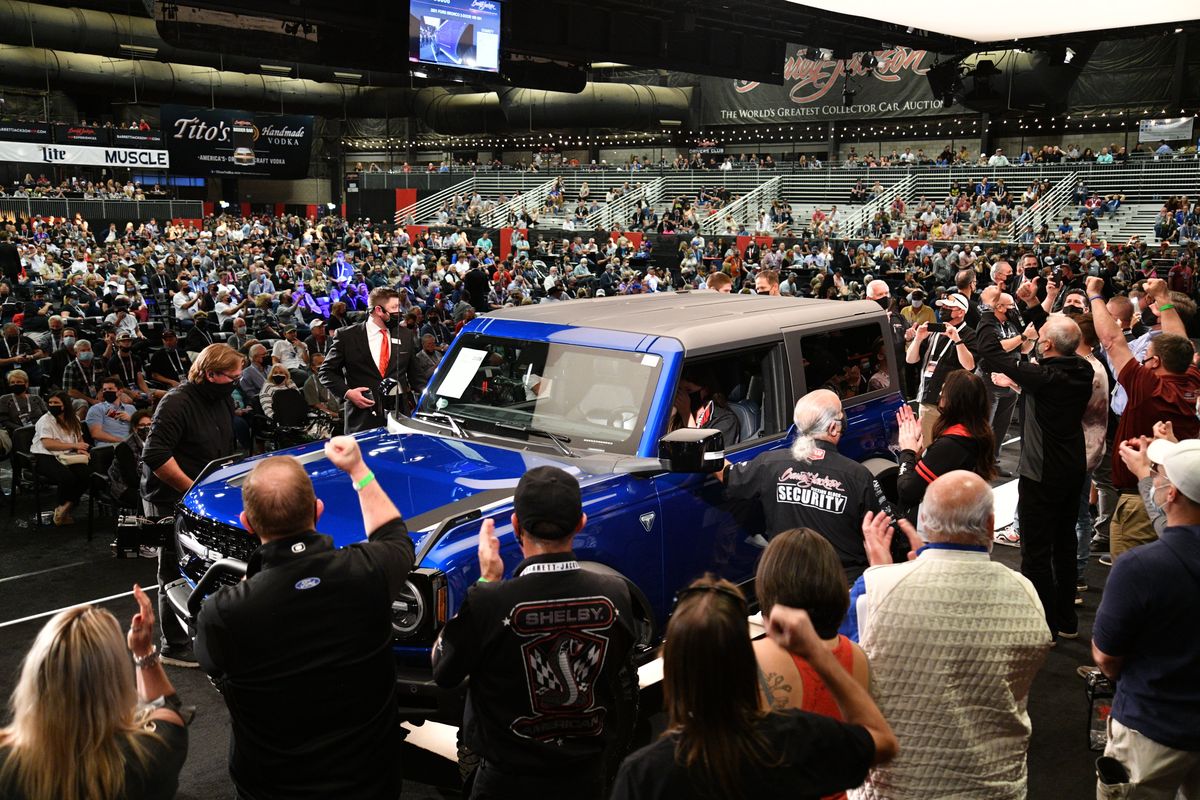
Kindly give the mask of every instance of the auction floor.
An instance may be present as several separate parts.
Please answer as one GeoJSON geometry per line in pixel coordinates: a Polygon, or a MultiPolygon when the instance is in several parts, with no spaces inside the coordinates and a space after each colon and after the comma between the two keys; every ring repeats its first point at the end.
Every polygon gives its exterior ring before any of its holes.
{"type": "MultiPolygon", "coordinates": [[[[155,561],[144,559],[114,559],[110,553],[111,521],[100,526],[92,543],[86,539],[86,507],[77,514],[78,524],[68,528],[34,528],[30,500],[22,498],[13,517],[0,508],[0,698],[7,700],[18,673],[21,659],[45,619],[62,608],[88,602],[106,606],[125,624],[136,608],[129,591],[134,581],[149,589],[155,585],[155,561]]],[[[1062,642],[1051,652],[1033,687],[1029,706],[1034,731],[1030,754],[1029,797],[1035,799],[1056,797],[1089,797],[1094,795],[1094,755],[1086,747],[1088,708],[1081,679],[1075,674],[1076,666],[1091,663],[1088,635],[1107,570],[1093,559],[1088,568],[1087,581],[1093,588],[1084,595],[1079,640],[1062,642]]],[[[201,670],[167,668],[181,698],[199,709],[191,729],[189,755],[180,780],[180,800],[205,800],[234,797],[225,767],[229,730],[228,716],[223,702],[201,670]]],[[[456,765],[408,744],[404,750],[405,798],[458,798],[456,765]]],[[[1010,520],[1016,484],[997,492],[997,519],[1010,520]]],[[[1018,549],[996,546],[993,557],[1014,568],[1018,566],[1018,549]]],[[[1007,447],[1003,465],[1014,470],[1015,446],[1007,447]]],[[[0,486],[9,487],[6,465],[0,471],[0,486]]],[[[46,497],[42,507],[52,507],[53,501],[46,497]]]]}

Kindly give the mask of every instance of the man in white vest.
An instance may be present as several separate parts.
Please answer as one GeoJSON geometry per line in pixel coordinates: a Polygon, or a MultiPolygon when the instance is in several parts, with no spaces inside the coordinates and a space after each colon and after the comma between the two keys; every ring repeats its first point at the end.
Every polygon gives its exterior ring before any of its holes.
{"type": "MultiPolygon", "coordinates": [[[[1027,712],[1028,692],[1052,642],[1039,597],[1029,579],[989,558],[994,526],[993,495],[987,483],[973,473],[953,470],[930,484],[918,514],[926,543],[908,563],[873,566],[863,574],[864,590],[856,603],[861,645],[871,663],[873,695],[899,740],[900,754],[895,760],[872,770],[863,786],[849,794],[855,800],[962,798],[1024,800],[1027,793],[1026,755],[1032,726],[1027,712]]],[[[872,546],[872,526],[867,522],[867,550],[887,558],[887,547],[872,546]]]]}

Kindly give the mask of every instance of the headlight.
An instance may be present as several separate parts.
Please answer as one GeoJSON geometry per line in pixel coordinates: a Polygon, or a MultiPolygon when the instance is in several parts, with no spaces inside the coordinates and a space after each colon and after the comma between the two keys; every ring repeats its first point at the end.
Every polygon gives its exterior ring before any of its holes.
{"type": "Polygon", "coordinates": [[[404,640],[421,639],[432,640],[448,618],[448,589],[445,575],[436,569],[415,569],[409,576],[399,594],[392,602],[392,626],[396,638],[404,640]]]}
{"type": "Polygon", "coordinates": [[[409,638],[419,631],[425,619],[427,612],[426,602],[421,592],[412,581],[408,579],[398,597],[393,600],[392,607],[392,626],[396,635],[401,638],[409,638]]]}

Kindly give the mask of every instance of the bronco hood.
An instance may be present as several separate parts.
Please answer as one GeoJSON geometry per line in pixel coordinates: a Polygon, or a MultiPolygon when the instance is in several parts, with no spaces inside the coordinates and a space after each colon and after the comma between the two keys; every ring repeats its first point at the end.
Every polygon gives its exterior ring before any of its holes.
{"type": "MultiPolygon", "coordinates": [[[[355,435],[368,466],[401,512],[419,548],[425,532],[449,516],[480,508],[510,503],[520,477],[531,468],[548,465],[557,466],[575,475],[582,483],[594,473],[580,465],[580,459],[559,459],[537,452],[505,448],[475,441],[413,432],[392,433],[379,429],[355,435]]],[[[297,457],[312,480],[317,497],[324,502],[324,511],[317,525],[318,531],[331,535],[339,547],[361,540],[366,536],[357,496],[348,477],[325,459],[321,442],[275,453],[297,457]]],[[[241,484],[246,474],[263,455],[217,470],[196,484],[184,498],[183,505],[194,513],[239,527],[238,515],[242,509],[241,484]]]]}

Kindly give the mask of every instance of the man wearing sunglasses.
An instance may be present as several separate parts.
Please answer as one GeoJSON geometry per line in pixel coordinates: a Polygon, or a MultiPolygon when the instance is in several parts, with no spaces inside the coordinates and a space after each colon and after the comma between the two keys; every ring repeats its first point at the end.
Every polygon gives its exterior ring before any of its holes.
{"type": "Polygon", "coordinates": [[[433,675],[439,685],[451,689],[470,677],[464,741],[481,760],[466,797],[548,797],[604,798],[629,741],[636,714],[638,684],[631,657],[636,638],[630,592],[623,579],[581,568],[573,552],[573,539],[586,525],[578,481],[560,468],[546,466],[527,471],[517,486],[511,525],[523,558],[506,581],[493,519],[484,521],[479,542],[480,578],[447,625],[433,648],[433,675]]]}

